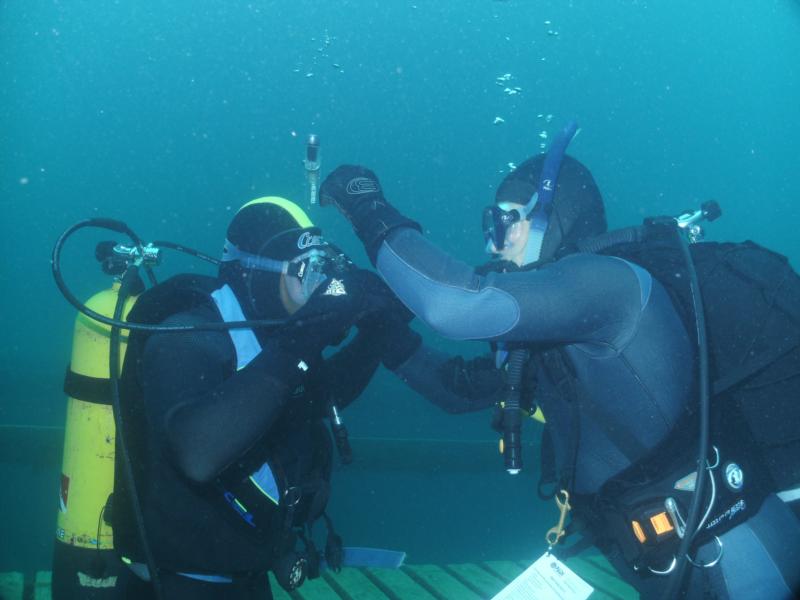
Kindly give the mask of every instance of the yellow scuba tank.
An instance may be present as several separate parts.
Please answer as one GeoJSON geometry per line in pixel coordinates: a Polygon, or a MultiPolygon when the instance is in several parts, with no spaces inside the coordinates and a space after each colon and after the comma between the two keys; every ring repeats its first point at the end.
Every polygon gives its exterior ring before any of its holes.
{"type": "MultiPolygon", "coordinates": [[[[98,322],[79,312],[75,322],[71,360],[66,375],[64,389],[68,397],[65,428],[65,435],[54,554],[52,587],[54,600],[69,598],[99,598],[110,597],[116,584],[119,562],[113,551],[113,535],[106,505],[113,490],[115,455],[115,428],[109,379],[110,326],[98,322]]],[[[115,283],[111,288],[97,293],[86,303],[87,307],[105,316],[113,316],[121,284],[115,283]]],[[[125,353],[128,331],[122,330],[120,338],[120,372],[125,353]]],[[[136,301],[136,296],[126,300],[122,319],[126,318],[136,301]]]]}

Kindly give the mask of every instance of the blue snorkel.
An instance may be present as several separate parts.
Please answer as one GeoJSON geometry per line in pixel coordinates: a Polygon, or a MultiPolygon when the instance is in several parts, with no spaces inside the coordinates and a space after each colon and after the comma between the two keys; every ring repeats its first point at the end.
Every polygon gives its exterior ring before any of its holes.
{"type": "Polygon", "coordinates": [[[525,251],[524,265],[539,261],[544,237],[551,216],[558,175],[567,147],[578,131],[577,123],[571,121],[556,137],[546,155],[537,187],[523,208],[504,209],[501,204],[488,207],[483,211],[483,229],[488,252],[498,252],[506,246],[506,234],[513,225],[524,220],[531,220],[530,232],[525,251]]]}
{"type": "MultiPolygon", "coordinates": [[[[503,249],[507,228],[523,219],[531,220],[530,232],[525,252],[524,264],[530,264],[539,260],[545,233],[547,229],[552,211],[558,175],[567,147],[578,131],[577,123],[571,120],[553,142],[545,158],[537,188],[523,210],[504,211],[496,205],[484,211],[484,231],[488,244],[493,243],[496,249],[503,249]]],[[[503,455],[505,468],[510,475],[518,474],[522,469],[521,434],[522,414],[520,404],[522,375],[527,360],[527,350],[520,348],[508,352],[506,366],[506,397],[499,407],[499,428],[503,435],[499,449],[503,455]]],[[[506,353],[500,350],[498,358],[506,353]]]]}
{"type": "Polygon", "coordinates": [[[576,121],[570,121],[558,135],[549,148],[542,169],[538,188],[525,208],[530,214],[526,217],[532,221],[526,250],[525,265],[539,260],[544,238],[551,216],[559,171],[567,148],[579,129],[576,121]]]}

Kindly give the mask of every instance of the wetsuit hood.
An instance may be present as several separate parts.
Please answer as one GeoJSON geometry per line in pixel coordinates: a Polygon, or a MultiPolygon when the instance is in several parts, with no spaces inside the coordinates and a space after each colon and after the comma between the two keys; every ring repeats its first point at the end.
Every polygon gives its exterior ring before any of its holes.
{"type": "MultiPolygon", "coordinates": [[[[607,230],[605,212],[601,194],[591,173],[583,164],[569,155],[565,155],[562,161],[557,181],[551,216],[545,233],[539,260],[546,261],[554,258],[562,248],[571,247],[580,239],[599,235],[607,230]]],[[[538,188],[545,156],[541,154],[526,160],[505,177],[498,188],[495,199],[496,204],[504,203],[527,204],[538,188]]]]}
{"type": "MultiPolygon", "coordinates": [[[[290,260],[317,243],[320,232],[301,208],[292,202],[284,198],[270,196],[256,199],[242,206],[229,224],[226,235],[227,245],[233,245],[238,251],[279,261],[290,260]]],[[[220,279],[229,285],[237,296],[245,316],[249,319],[282,319],[289,316],[280,298],[280,273],[251,268],[237,260],[229,261],[223,260],[219,272],[220,279]]]]}

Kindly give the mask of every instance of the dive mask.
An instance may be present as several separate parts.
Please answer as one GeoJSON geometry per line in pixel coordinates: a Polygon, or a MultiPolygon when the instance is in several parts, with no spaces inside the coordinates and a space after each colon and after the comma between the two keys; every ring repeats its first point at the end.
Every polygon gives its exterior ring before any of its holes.
{"type": "Polygon", "coordinates": [[[329,278],[339,277],[353,268],[353,264],[343,252],[334,246],[326,242],[305,252],[290,260],[278,260],[242,251],[226,240],[223,250],[222,262],[238,261],[244,268],[289,275],[300,281],[303,297],[307,300],[320,285],[329,278]]]}
{"type": "Polygon", "coordinates": [[[510,209],[505,209],[500,205],[489,206],[484,209],[482,219],[482,225],[487,252],[495,253],[505,248],[508,231],[514,224],[529,218],[538,198],[538,193],[534,193],[528,203],[521,209],[514,208],[510,209]]]}
{"type": "Polygon", "coordinates": [[[507,234],[511,226],[527,217],[530,211],[526,208],[524,216],[518,209],[505,210],[499,206],[495,205],[484,208],[482,218],[482,225],[487,252],[495,253],[501,250],[505,247],[507,234]]]}
{"type": "Polygon", "coordinates": [[[330,278],[340,277],[352,268],[352,263],[346,255],[329,244],[325,250],[315,248],[297,257],[288,263],[287,275],[296,277],[301,283],[303,298],[308,299],[320,285],[330,278]]]}
{"type": "Polygon", "coordinates": [[[532,220],[531,231],[526,252],[525,264],[539,260],[544,237],[551,215],[559,170],[567,147],[578,131],[577,123],[571,120],[553,141],[545,157],[537,186],[523,209],[503,209],[503,203],[485,208],[483,214],[483,229],[487,252],[496,253],[504,249],[509,229],[516,223],[526,219],[532,220]]]}

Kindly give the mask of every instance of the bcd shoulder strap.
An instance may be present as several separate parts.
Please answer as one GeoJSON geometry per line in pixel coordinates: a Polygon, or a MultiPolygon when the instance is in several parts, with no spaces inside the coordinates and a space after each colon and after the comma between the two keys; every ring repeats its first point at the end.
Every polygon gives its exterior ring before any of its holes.
{"type": "Polygon", "coordinates": [[[179,274],[168,279],[149,289],[138,298],[128,317],[129,321],[140,323],[160,323],[170,316],[210,302],[210,295],[219,285],[219,281],[212,277],[190,274],[179,274]]]}

